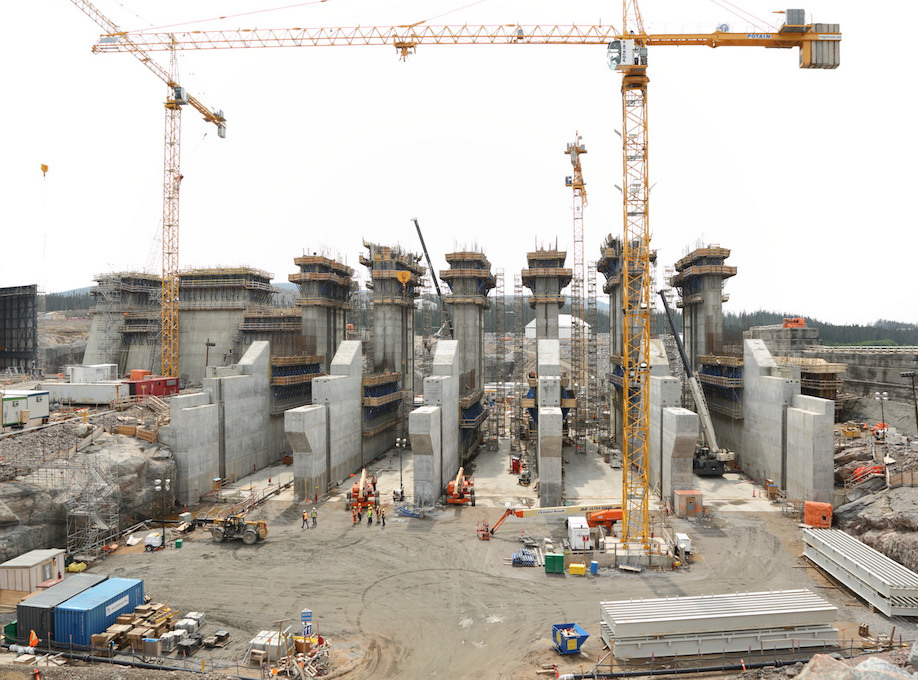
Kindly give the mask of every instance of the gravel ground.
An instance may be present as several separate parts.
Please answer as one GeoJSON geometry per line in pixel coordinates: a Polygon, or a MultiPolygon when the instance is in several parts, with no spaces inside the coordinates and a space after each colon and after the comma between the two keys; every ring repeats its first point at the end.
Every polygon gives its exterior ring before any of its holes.
{"type": "MultiPolygon", "coordinates": [[[[200,651],[187,661],[188,667],[237,675],[235,660],[240,659],[239,676],[259,678],[259,668],[244,665],[248,642],[258,631],[298,624],[302,608],[312,609],[318,631],[331,643],[332,676],[358,679],[438,677],[518,680],[534,677],[542,664],[557,664],[561,672],[588,671],[605,653],[599,637],[599,601],[606,600],[769,590],[807,587],[838,607],[837,625],[846,641],[857,637],[858,624],[868,623],[873,634],[915,639],[914,621],[888,621],[802,561],[801,528],[765,499],[755,496],[747,479],[735,474],[704,482],[705,502],[712,516],[704,523],[671,519],[672,529],[691,533],[697,554],[685,569],[630,574],[604,569],[596,576],[546,575],[541,568],[511,568],[504,561],[520,548],[520,530],[532,537],[550,536],[558,543],[565,533],[563,518],[511,518],[489,542],[476,539],[475,528],[480,519],[494,523],[507,502],[517,505],[533,492],[506,485],[505,453],[484,452],[476,471],[478,507],[451,506],[430,511],[424,519],[402,518],[389,505],[387,527],[355,525],[344,508],[343,489],[320,501],[318,528],[300,529],[303,504],[295,503],[286,491],[251,513],[248,518],[269,520],[268,540],[249,547],[238,541],[216,544],[200,529],[185,537],[183,548],[146,553],[138,546],[120,550],[91,568],[93,572],[144,579],[147,594],[180,610],[206,613],[205,634],[221,626],[232,634],[226,648],[200,651]],[[578,622],[591,634],[579,656],[558,656],[549,641],[552,623],[578,622]]],[[[95,670],[66,670],[60,678],[135,678],[127,669],[100,668],[95,670]]],[[[597,457],[568,455],[567,488],[573,488],[577,466],[587,466],[593,478],[597,457]]],[[[399,477],[398,463],[380,471],[381,498],[389,496],[399,477]]],[[[162,671],[136,671],[142,677],[162,677],[162,671]]],[[[594,502],[595,496],[584,496],[574,502],[594,502]]],[[[182,666],[174,657],[164,662],[182,666]]]]}

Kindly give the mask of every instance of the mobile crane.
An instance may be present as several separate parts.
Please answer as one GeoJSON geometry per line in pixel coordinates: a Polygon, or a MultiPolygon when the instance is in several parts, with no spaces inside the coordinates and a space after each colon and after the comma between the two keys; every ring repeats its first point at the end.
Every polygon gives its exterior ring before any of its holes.
{"type": "Polygon", "coordinates": [[[433,336],[438,339],[441,338],[448,339],[453,337],[453,330],[446,301],[443,295],[428,251],[417,218],[412,218],[417,231],[428,266],[431,278],[437,294],[440,307],[441,317],[441,327],[433,336]]]}
{"type": "Polygon", "coordinates": [[[693,458],[693,472],[699,476],[715,477],[723,475],[726,462],[734,460],[734,453],[719,447],[710,414],[702,388],[697,376],[693,371],[686,355],[681,338],[677,332],[664,291],[657,291],[663,302],[663,306],[682,362],[685,369],[688,383],[702,426],[703,439],[696,448],[693,458]]]}

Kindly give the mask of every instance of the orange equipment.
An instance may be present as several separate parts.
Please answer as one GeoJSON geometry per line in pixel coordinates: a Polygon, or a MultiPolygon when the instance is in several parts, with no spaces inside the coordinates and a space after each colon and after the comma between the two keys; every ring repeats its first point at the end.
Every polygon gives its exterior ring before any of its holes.
{"type": "Polygon", "coordinates": [[[377,480],[375,476],[367,476],[366,470],[363,468],[359,482],[355,482],[351,490],[347,495],[347,503],[346,507],[349,509],[356,508],[365,508],[376,505],[376,488],[377,480]]]}
{"type": "Polygon", "coordinates": [[[578,505],[537,508],[508,508],[489,530],[486,523],[482,523],[488,535],[482,535],[481,524],[478,529],[478,538],[488,540],[509,516],[521,517],[563,515],[586,513],[588,525],[592,527],[600,525],[611,527],[612,522],[622,520],[622,507],[620,503],[610,504],[578,505]],[[614,511],[606,520],[598,521],[594,524],[590,524],[590,517],[594,515],[601,516],[605,515],[603,511],[614,511]],[[617,518],[614,517],[617,511],[617,518]]]}
{"type": "Polygon", "coordinates": [[[804,501],[804,523],[815,528],[831,528],[832,518],[832,507],[831,503],[822,503],[810,501],[804,501]]]}
{"type": "Polygon", "coordinates": [[[475,505],[475,498],[474,481],[473,477],[464,475],[464,468],[460,468],[455,479],[450,481],[447,487],[446,500],[447,504],[463,504],[468,503],[474,507],[475,505]]]}
{"type": "Polygon", "coordinates": [[[805,318],[794,317],[792,318],[783,318],[783,328],[806,328],[805,318]]]}
{"type": "Polygon", "coordinates": [[[477,534],[479,539],[484,540],[489,540],[491,535],[488,522],[482,521],[478,522],[477,529],[477,534]]]}
{"type": "Polygon", "coordinates": [[[589,527],[603,526],[610,531],[615,523],[622,520],[623,512],[620,507],[611,509],[601,510],[588,513],[586,516],[587,523],[589,527]]]}

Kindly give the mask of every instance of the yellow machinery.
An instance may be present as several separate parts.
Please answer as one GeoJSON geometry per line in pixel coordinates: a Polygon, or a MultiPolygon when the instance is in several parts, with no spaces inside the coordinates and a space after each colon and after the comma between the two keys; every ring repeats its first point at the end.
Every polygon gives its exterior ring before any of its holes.
{"type": "Polygon", "coordinates": [[[263,521],[246,521],[243,514],[235,514],[215,521],[211,529],[212,540],[219,543],[229,540],[241,538],[246,545],[251,545],[266,538],[268,533],[267,523],[263,521]]]}
{"type": "Polygon", "coordinates": [[[266,47],[298,47],[383,45],[393,47],[402,60],[422,45],[607,45],[607,64],[622,75],[623,258],[622,279],[624,316],[622,348],[623,376],[623,540],[649,545],[649,491],[647,465],[649,442],[648,396],[651,300],[649,211],[647,87],[648,47],[655,46],[760,47],[783,49],[798,48],[800,69],[834,69],[839,65],[841,33],[837,24],[806,24],[804,10],[788,10],[781,28],[760,33],[733,33],[728,30],[693,34],[647,34],[636,0],[623,0],[621,29],[608,25],[523,25],[508,23],[495,26],[456,25],[436,26],[419,22],[411,25],[269,29],[122,34],[114,31],[102,36],[93,51],[161,51],[266,47]]]}

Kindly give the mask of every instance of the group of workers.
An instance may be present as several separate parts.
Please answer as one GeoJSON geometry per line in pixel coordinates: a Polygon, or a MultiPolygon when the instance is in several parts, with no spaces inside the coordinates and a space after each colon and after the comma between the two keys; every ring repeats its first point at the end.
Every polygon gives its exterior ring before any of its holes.
{"type": "MultiPolygon", "coordinates": [[[[353,525],[359,524],[362,520],[363,508],[359,505],[352,507],[352,513],[353,525]]],[[[375,511],[377,518],[377,522],[383,527],[385,527],[386,519],[386,515],[385,508],[381,508],[378,504],[375,507],[375,511]]],[[[367,525],[373,525],[374,506],[370,505],[366,507],[367,517],[367,525]]]]}

